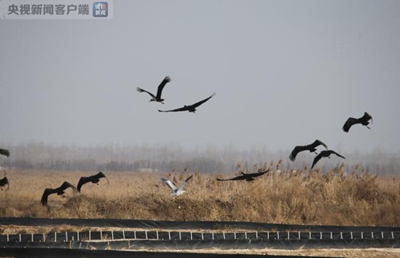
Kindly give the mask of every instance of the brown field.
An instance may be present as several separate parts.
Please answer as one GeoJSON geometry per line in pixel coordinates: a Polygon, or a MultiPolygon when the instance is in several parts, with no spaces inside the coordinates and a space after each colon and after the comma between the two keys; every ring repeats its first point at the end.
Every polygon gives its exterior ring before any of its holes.
{"type": "Polygon", "coordinates": [[[38,171],[27,170],[23,171],[11,170],[6,173],[10,183],[10,190],[3,189],[0,193],[0,217],[74,218],[110,218],[172,220],[202,220],[249,221],[292,224],[381,226],[400,226],[400,177],[375,176],[356,170],[350,175],[344,175],[341,168],[337,168],[323,175],[315,169],[310,173],[287,171],[273,171],[251,182],[239,181],[217,182],[216,177],[232,177],[234,173],[227,175],[193,173],[189,171],[184,173],[120,172],[106,171],[110,184],[103,178],[98,185],[90,183],[83,186],[81,194],[74,194],[70,188],[66,192],[66,199],[54,194],[49,196],[48,206],[42,206],[40,200],[44,189],[48,187],[53,188],[60,186],[65,180],[77,186],[80,177],[98,173],[78,172],[38,171]],[[186,193],[177,197],[172,197],[168,188],[159,181],[158,176],[164,176],[180,184],[189,174],[194,174],[193,178],[185,187],[186,193]]]}

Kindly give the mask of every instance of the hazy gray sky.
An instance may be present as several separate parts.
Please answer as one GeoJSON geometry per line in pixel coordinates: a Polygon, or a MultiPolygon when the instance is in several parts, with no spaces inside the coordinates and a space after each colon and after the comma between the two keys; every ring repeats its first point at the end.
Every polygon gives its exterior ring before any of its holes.
{"type": "Polygon", "coordinates": [[[400,122],[398,113],[400,109],[400,1],[316,1],[274,1],[196,0],[168,1],[156,0],[130,1],[114,0],[113,20],[0,20],[0,143],[15,144],[31,142],[89,145],[114,143],[127,144],[164,144],[173,143],[191,147],[210,145],[222,146],[232,145],[239,148],[264,145],[271,150],[291,150],[295,145],[310,143],[318,138],[333,148],[349,151],[370,151],[376,148],[392,151],[400,151],[400,122]],[[136,86],[154,92],[161,81],[168,74],[173,81],[164,88],[165,105],[149,102],[149,95],[136,92],[136,86]],[[340,129],[349,116],[361,117],[366,110],[375,118],[370,130],[362,126],[356,126],[347,134],[340,129]],[[194,103],[214,93],[218,94],[194,113],[159,113],[156,109],[171,109],[194,103]]]}

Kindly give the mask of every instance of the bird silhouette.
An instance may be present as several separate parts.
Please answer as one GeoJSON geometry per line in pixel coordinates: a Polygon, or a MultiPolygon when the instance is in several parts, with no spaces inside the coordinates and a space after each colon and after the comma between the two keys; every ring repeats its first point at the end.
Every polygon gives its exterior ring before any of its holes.
{"type": "Polygon", "coordinates": [[[349,132],[350,128],[354,125],[357,124],[361,124],[365,126],[369,129],[371,128],[367,125],[369,125],[369,121],[370,119],[372,123],[373,121],[373,119],[371,115],[366,112],[364,112],[364,114],[362,117],[358,118],[349,117],[345,123],[342,128],[344,132],[349,132]]]}
{"type": "Polygon", "coordinates": [[[214,92],[211,96],[194,104],[190,105],[186,105],[183,107],[171,110],[167,110],[163,111],[164,110],[157,110],[160,112],[176,112],[187,111],[195,113],[197,107],[198,107],[209,100],[210,99],[217,94],[215,93],[214,92]]]}
{"type": "Polygon", "coordinates": [[[160,180],[165,184],[172,190],[172,194],[171,195],[175,197],[184,193],[185,191],[183,189],[185,185],[190,181],[193,176],[194,175],[191,175],[178,187],[172,182],[169,180],[165,178],[160,177],[160,180]]]}
{"type": "Polygon", "coordinates": [[[6,185],[7,185],[7,191],[9,188],[9,182],[7,177],[5,176],[4,178],[0,180],[0,187],[2,187],[6,185]]]}
{"type": "Polygon", "coordinates": [[[164,99],[161,98],[161,96],[163,89],[167,83],[171,81],[170,77],[166,76],[163,80],[158,87],[157,94],[158,95],[155,95],[141,88],[137,87],[137,91],[141,93],[144,92],[148,93],[152,98],[149,102],[153,101],[155,102],[159,102],[163,104],[164,104],[164,99]]]}
{"type": "Polygon", "coordinates": [[[85,184],[89,182],[96,183],[97,185],[101,177],[102,178],[106,178],[106,179],[109,185],[109,183],[108,179],[101,171],[95,175],[87,177],[81,177],[78,183],[77,188],[78,191],[81,192],[81,187],[85,184]]]}
{"type": "Polygon", "coordinates": [[[233,178],[225,179],[217,178],[218,181],[227,181],[244,180],[250,182],[250,181],[254,181],[256,177],[257,177],[261,176],[269,172],[269,170],[260,172],[252,173],[247,173],[241,172],[241,175],[233,178]]]}
{"type": "Polygon", "coordinates": [[[339,154],[332,150],[324,150],[322,151],[315,157],[312,165],[311,168],[312,169],[315,165],[321,158],[326,157],[330,158],[329,156],[332,154],[338,155],[337,156],[342,158],[345,159],[345,157],[339,154]]]}
{"type": "Polygon", "coordinates": [[[77,189],[73,185],[66,181],[59,187],[54,189],[52,188],[46,188],[43,193],[41,200],[42,205],[47,205],[48,200],[48,196],[52,194],[57,193],[57,195],[61,195],[65,194],[65,190],[70,187],[72,188],[74,192],[77,192],[77,189]]]}
{"type": "Polygon", "coordinates": [[[308,150],[310,152],[315,152],[317,155],[316,151],[316,147],[320,146],[321,145],[328,149],[327,145],[322,142],[321,141],[317,139],[311,144],[303,146],[296,146],[292,151],[289,157],[290,160],[293,161],[294,161],[298,153],[304,151],[308,150]]]}
{"type": "Polygon", "coordinates": [[[3,155],[9,157],[10,155],[10,151],[6,149],[1,149],[0,147],[0,155],[3,155]]]}

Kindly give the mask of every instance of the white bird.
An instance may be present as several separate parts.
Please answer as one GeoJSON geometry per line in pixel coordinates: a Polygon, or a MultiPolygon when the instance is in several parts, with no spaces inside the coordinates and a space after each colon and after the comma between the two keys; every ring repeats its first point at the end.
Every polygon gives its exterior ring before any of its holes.
{"type": "Polygon", "coordinates": [[[172,190],[172,194],[171,195],[175,197],[184,193],[185,191],[183,189],[184,187],[193,176],[192,174],[191,176],[186,179],[179,187],[178,189],[175,184],[169,180],[165,178],[161,178],[160,176],[160,180],[164,183],[172,190]]]}

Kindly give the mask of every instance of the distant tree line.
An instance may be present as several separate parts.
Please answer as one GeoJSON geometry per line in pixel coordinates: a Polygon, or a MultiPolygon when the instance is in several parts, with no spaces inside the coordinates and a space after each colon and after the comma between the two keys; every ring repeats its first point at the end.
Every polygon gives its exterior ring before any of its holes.
{"type": "MultiPolygon", "coordinates": [[[[10,158],[0,157],[0,165],[4,168],[48,170],[75,171],[94,171],[98,170],[113,171],[143,171],[170,172],[174,170],[181,173],[186,167],[191,171],[195,171],[207,173],[221,173],[238,171],[237,164],[241,164],[241,168],[252,170],[255,163],[261,168],[266,162],[272,169],[276,169],[276,163],[282,159],[279,169],[309,169],[314,156],[313,154],[303,155],[291,163],[287,158],[289,151],[272,152],[263,147],[246,150],[238,150],[232,147],[219,149],[214,146],[209,146],[202,148],[185,149],[177,145],[153,146],[144,145],[138,146],[123,146],[115,145],[84,147],[80,146],[56,146],[39,143],[32,143],[20,145],[10,145],[2,144],[1,146],[11,151],[10,158]]],[[[351,173],[357,164],[367,171],[373,174],[388,175],[397,174],[400,167],[400,153],[387,153],[379,150],[368,153],[344,153],[347,159],[343,161],[348,172],[351,173]]],[[[342,160],[333,159],[327,160],[320,165],[323,171],[340,165],[342,160]]]]}

